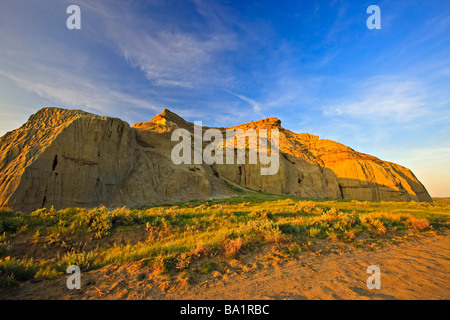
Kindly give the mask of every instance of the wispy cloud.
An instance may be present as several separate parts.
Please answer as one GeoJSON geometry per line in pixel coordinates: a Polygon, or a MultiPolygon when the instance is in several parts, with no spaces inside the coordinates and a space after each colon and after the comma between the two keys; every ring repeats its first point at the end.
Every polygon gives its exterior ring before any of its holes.
{"type": "MultiPolygon", "coordinates": [[[[154,113],[160,111],[167,101],[176,101],[180,104],[179,94],[173,91],[179,89],[196,89],[200,92],[213,85],[220,86],[234,78],[221,65],[218,56],[222,50],[231,50],[235,44],[235,36],[217,19],[213,20],[214,12],[209,14],[212,28],[202,31],[201,24],[197,26],[197,31],[188,31],[175,23],[167,22],[167,14],[157,15],[150,18],[139,12],[140,4],[118,1],[99,1],[94,5],[88,1],[79,0],[75,2],[82,7],[83,28],[77,32],[67,33],[63,19],[57,20],[55,16],[65,16],[65,4],[61,2],[54,6],[48,1],[28,3],[31,9],[46,4],[51,10],[39,10],[39,18],[33,15],[33,10],[24,10],[20,3],[9,7],[9,16],[1,15],[0,29],[10,31],[0,33],[0,39],[5,46],[0,53],[0,74],[12,81],[19,87],[40,97],[54,105],[82,108],[88,111],[109,115],[118,115],[128,121],[139,118],[147,111],[154,113]],[[131,68],[124,70],[127,64],[142,72],[149,84],[145,86],[141,81],[138,89],[126,82],[137,81],[138,72],[133,72],[131,68]],[[108,50],[107,58],[103,59],[101,53],[95,50],[108,50]],[[124,65],[111,67],[117,61],[124,65]],[[42,22],[50,21],[49,26],[43,26],[42,22]],[[109,61],[112,56],[116,61],[109,61]]],[[[155,2],[155,6],[162,5],[155,2]]]]}
{"type": "Polygon", "coordinates": [[[213,55],[226,47],[227,40],[222,37],[215,37],[202,41],[191,36],[184,34],[168,32],[162,32],[152,37],[147,34],[137,33],[133,30],[127,30],[121,29],[120,34],[115,34],[115,40],[125,58],[129,61],[131,65],[135,66],[145,73],[146,78],[158,86],[172,86],[177,87],[192,88],[200,84],[205,84],[205,81],[211,80],[212,77],[207,75],[213,68],[214,64],[213,55]]]}
{"type": "Polygon", "coordinates": [[[83,108],[88,111],[111,115],[120,112],[126,115],[128,111],[133,109],[142,110],[160,111],[161,107],[154,104],[147,100],[140,99],[128,94],[118,91],[113,90],[99,83],[93,83],[83,78],[76,77],[59,70],[45,70],[38,75],[26,74],[12,74],[0,69],[0,74],[12,80],[18,86],[28,91],[34,92],[40,97],[54,101],[62,105],[79,108],[83,108]]]}
{"type": "MultiPolygon", "coordinates": [[[[92,13],[96,15],[98,27],[96,37],[106,39],[128,62],[132,66],[142,71],[152,85],[166,87],[193,88],[200,85],[219,84],[224,77],[225,70],[219,58],[220,54],[224,51],[231,50],[236,47],[236,36],[220,22],[220,17],[216,14],[202,10],[202,14],[208,21],[201,21],[210,27],[206,28],[195,22],[201,15],[192,10],[189,23],[189,28],[182,28],[184,17],[179,17],[179,25],[166,20],[166,15],[153,14],[152,16],[144,15],[139,11],[139,5],[121,1],[111,1],[114,5],[109,2],[91,7],[92,13]]],[[[203,2],[195,1],[196,6],[200,6],[203,2]]]]}
{"type": "Polygon", "coordinates": [[[328,105],[324,107],[324,113],[329,116],[338,115],[346,115],[354,118],[371,119],[376,120],[383,119],[387,121],[394,120],[400,122],[404,122],[413,120],[428,113],[426,106],[427,94],[423,86],[419,81],[404,79],[397,79],[396,77],[384,76],[378,76],[370,79],[359,85],[357,85],[352,94],[341,101],[328,105]]]}
{"type": "Polygon", "coordinates": [[[258,114],[261,113],[261,104],[258,102],[250,98],[243,95],[237,94],[230,91],[227,91],[231,94],[237,97],[243,101],[248,103],[252,108],[253,112],[258,113],[258,114]]]}

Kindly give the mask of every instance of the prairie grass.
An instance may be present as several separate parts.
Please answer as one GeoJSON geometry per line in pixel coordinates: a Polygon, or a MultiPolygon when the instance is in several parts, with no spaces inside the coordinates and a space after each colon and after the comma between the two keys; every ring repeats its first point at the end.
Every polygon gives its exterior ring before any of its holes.
{"type": "Polygon", "coordinates": [[[36,272],[36,268],[31,260],[20,259],[7,257],[0,260],[0,287],[9,287],[14,285],[20,281],[25,281],[31,279],[35,276],[36,272]]]}
{"type": "Polygon", "coordinates": [[[142,207],[109,209],[103,206],[95,208],[40,209],[28,215],[9,211],[0,211],[0,287],[7,287],[32,278],[51,278],[63,274],[68,265],[77,265],[85,271],[109,265],[135,261],[141,261],[150,265],[156,274],[174,273],[181,284],[186,285],[190,278],[189,272],[195,269],[202,273],[211,273],[218,259],[232,260],[266,246],[276,246],[283,256],[292,257],[307,252],[309,242],[328,241],[332,243],[351,243],[363,239],[390,239],[403,232],[442,232],[448,229],[450,203],[439,198],[432,203],[400,202],[375,202],[348,200],[303,199],[294,197],[270,195],[262,193],[250,194],[240,193],[238,197],[206,201],[195,200],[183,203],[156,205],[142,207]]]}

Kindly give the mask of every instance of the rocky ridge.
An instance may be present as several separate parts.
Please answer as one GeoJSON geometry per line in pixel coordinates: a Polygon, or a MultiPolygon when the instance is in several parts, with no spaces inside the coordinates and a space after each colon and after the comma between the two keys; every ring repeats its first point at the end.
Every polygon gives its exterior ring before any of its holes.
{"type": "Polygon", "coordinates": [[[309,134],[298,134],[281,127],[280,119],[270,118],[232,127],[217,128],[223,132],[227,129],[263,129],[278,128],[280,133],[280,166],[277,175],[260,176],[260,164],[173,164],[171,160],[171,150],[178,142],[170,140],[174,129],[183,128],[193,132],[193,125],[174,113],[166,109],[149,122],[137,123],[131,127],[120,119],[95,115],[79,110],[68,110],[57,108],[45,108],[32,115],[24,125],[0,138],[0,208],[29,212],[44,207],[95,207],[103,204],[110,207],[143,205],[157,203],[232,196],[231,184],[271,193],[295,195],[303,197],[383,201],[432,201],[425,188],[409,169],[356,151],[341,144],[309,134]]]}

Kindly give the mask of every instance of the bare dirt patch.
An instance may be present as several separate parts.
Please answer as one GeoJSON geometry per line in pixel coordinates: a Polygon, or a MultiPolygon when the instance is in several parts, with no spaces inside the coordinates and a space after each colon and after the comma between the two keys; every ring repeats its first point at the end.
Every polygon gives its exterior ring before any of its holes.
{"type": "Polygon", "coordinates": [[[157,274],[144,260],[136,263],[114,264],[82,274],[82,290],[67,290],[66,285],[67,275],[50,280],[33,280],[23,283],[19,287],[0,290],[0,299],[151,299],[155,300],[168,299],[210,300],[231,299],[428,299],[450,299],[450,281],[447,274],[450,269],[450,240],[449,233],[440,234],[430,233],[399,236],[381,246],[377,245],[361,248],[350,245],[343,245],[319,249],[319,245],[312,251],[302,253],[295,257],[287,257],[277,250],[275,246],[270,249],[265,248],[251,254],[227,261],[218,259],[205,265],[202,261],[197,261],[193,266],[194,271],[173,275],[165,273],[157,274]],[[369,276],[365,271],[369,265],[378,265],[381,269],[381,290],[369,290],[366,285],[366,281],[369,276]]]}

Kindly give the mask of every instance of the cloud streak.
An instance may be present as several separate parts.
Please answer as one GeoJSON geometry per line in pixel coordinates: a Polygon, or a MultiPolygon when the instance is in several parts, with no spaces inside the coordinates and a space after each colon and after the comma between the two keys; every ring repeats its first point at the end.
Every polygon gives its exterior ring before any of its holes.
{"type": "MultiPolygon", "coordinates": [[[[236,48],[237,39],[235,35],[221,24],[218,16],[211,13],[206,14],[202,11],[202,16],[208,19],[205,23],[212,28],[205,28],[196,23],[195,11],[193,11],[190,23],[190,31],[182,28],[176,24],[166,21],[166,17],[156,13],[149,17],[140,13],[140,7],[121,1],[112,1],[95,7],[88,6],[98,21],[98,28],[96,37],[100,39],[105,38],[124,57],[132,67],[139,69],[154,86],[165,87],[175,87],[191,89],[201,85],[219,84],[227,71],[218,58],[222,52],[231,50],[236,48]]],[[[179,21],[182,26],[185,17],[181,16],[179,21]]],[[[197,6],[201,6],[201,2],[196,2],[197,6]]]]}
{"type": "Polygon", "coordinates": [[[398,79],[388,76],[378,76],[368,80],[356,88],[349,98],[347,98],[343,101],[324,107],[324,114],[328,116],[339,116],[343,115],[355,118],[390,121],[393,120],[397,122],[406,122],[414,120],[429,113],[426,102],[428,97],[423,85],[419,81],[398,79]]]}

